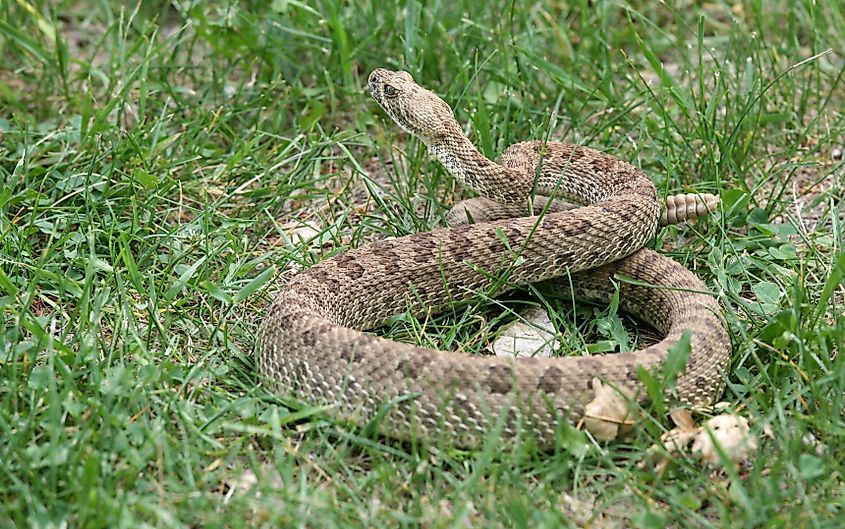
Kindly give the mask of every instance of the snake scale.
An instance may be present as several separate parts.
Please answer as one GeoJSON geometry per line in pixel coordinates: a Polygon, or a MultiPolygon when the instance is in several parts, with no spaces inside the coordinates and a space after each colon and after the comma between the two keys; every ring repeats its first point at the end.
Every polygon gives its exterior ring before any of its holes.
{"type": "MultiPolygon", "coordinates": [[[[675,261],[642,247],[656,233],[661,208],[656,189],[642,171],[610,155],[581,146],[534,141],[509,146],[497,164],[482,155],[461,130],[450,107],[435,94],[416,84],[408,72],[377,69],[368,78],[369,93],[396,123],[428,145],[429,151],[461,182],[482,195],[449,217],[457,226],[367,244],[325,260],[297,275],[279,292],[262,323],[257,351],[259,372],[275,391],[328,407],[330,415],[364,425],[377,418],[380,432],[399,439],[442,439],[459,447],[478,447],[495,423],[505,441],[518,435],[531,436],[540,448],[553,446],[558,426],[564,421],[578,422],[592,397],[594,378],[645,397],[637,369],[660,368],[671,346],[689,331],[691,350],[685,371],[678,377],[676,391],[681,400],[694,405],[709,405],[722,391],[721,371],[729,361],[730,343],[720,309],[702,281],[675,261]],[[433,312],[480,294],[497,294],[520,285],[556,278],[559,289],[585,300],[607,303],[619,288],[620,308],[655,327],[666,338],[641,350],[607,355],[543,358],[513,358],[462,354],[399,343],[363,332],[378,327],[397,314],[433,312]],[[527,215],[530,196],[560,198],[583,207],[549,208],[540,215],[527,215]],[[465,222],[469,210],[475,223],[465,222]]],[[[701,200],[681,200],[676,201],[681,219],[702,213],[701,200]]]]}

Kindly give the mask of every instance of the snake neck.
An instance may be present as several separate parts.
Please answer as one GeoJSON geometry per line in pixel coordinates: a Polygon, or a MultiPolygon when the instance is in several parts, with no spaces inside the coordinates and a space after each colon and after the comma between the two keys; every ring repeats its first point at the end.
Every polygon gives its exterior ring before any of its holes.
{"type": "Polygon", "coordinates": [[[470,187],[486,198],[502,203],[523,203],[531,192],[532,180],[519,172],[502,166],[484,156],[456,125],[455,133],[439,140],[428,143],[429,153],[439,161],[462,185],[470,187]]]}

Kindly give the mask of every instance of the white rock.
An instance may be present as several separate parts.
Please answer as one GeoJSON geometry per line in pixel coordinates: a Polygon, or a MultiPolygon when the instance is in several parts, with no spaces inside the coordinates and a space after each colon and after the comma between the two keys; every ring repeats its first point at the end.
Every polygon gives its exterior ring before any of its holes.
{"type": "Polygon", "coordinates": [[[526,357],[550,357],[559,347],[555,329],[546,311],[538,307],[530,307],[518,313],[520,318],[500,330],[499,337],[487,347],[497,356],[526,357]]]}

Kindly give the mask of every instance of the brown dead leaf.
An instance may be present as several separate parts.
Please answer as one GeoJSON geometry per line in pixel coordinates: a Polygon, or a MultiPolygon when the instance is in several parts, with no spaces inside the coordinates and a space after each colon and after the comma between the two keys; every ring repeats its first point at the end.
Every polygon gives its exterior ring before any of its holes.
{"type": "Polygon", "coordinates": [[[587,430],[597,441],[612,441],[623,437],[631,431],[633,424],[629,407],[630,396],[618,389],[604,383],[596,377],[592,382],[595,398],[585,406],[584,415],[578,426],[587,430]]]}

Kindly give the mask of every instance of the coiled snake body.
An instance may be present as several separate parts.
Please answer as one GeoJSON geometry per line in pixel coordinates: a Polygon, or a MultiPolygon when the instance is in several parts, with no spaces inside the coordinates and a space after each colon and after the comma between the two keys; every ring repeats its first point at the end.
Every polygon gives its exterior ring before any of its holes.
{"type": "MultiPolygon", "coordinates": [[[[263,321],[258,352],[259,371],[276,391],[297,396],[310,403],[326,404],[335,416],[363,424],[378,417],[381,432],[402,439],[440,438],[459,446],[477,447],[495,422],[502,418],[502,437],[531,436],[540,447],[552,446],[560,421],[578,422],[592,396],[594,378],[644,397],[637,371],[661,366],[671,346],[689,331],[691,351],[685,371],[678,377],[676,391],[681,400],[697,405],[710,404],[722,391],[720,372],[729,360],[730,344],[718,305],[698,278],[675,261],[641,247],[655,234],[661,209],[655,187],[641,171],[614,157],[588,148],[557,143],[525,142],[512,145],[497,164],[482,156],[463,134],[448,105],[431,92],[417,85],[408,73],[377,69],[369,77],[369,93],[400,126],[421,139],[454,176],[483,196],[449,215],[465,225],[369,244],[321,262],[293,278],[278,295],[263,321]],[[467,355],[399,343],[361,332],[381,325],[396,314],[440,309],[478,294],[495,292],[556,277],[561,289],[589,301],[608,302],[619,287],[621,308],[655,327],[666,338],[642,350],[608,355],[552,358],[513,358],[467,355]],[[526,209],[533,195],[561,198],[584,206],[576,209],[548,208],[544,215],[500,218],[526,209]],[[466,224],[466,211],[471,211],[476,224],[466,224]],[[615,276],[636,279],[632,282],[614,281],[615,276]]],[[[702,200],[678,201],[682,218],[702,213],[702,200]]]]}

